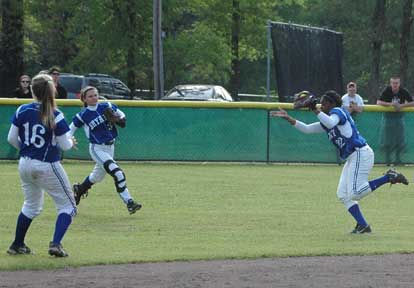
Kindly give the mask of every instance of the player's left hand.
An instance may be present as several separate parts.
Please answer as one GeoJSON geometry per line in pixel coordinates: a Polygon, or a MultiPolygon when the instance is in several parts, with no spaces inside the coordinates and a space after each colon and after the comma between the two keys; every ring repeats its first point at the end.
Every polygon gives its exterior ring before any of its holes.
{"type": "Polygon", "coordinates": [[[393,105],[395,109],[397,112],[401,110],[401,107],[400,103],[396,102],[393,102],[393,105]]]}
{"type": "Polygon", "coordinates": [[[77,140],[73,135],[71,138],[73,142],[72,148],[76,150],[78,150],[77,144],[78,144],[77,140]]]}
{"type": "Polygon", "coordinates": [[[281,108],[278,109],[280,110],[274,110],[270,111],[269,115],[272,117],[276,117],[285,118],[285,119],[289,117],[288,113],[283,109],[281,108]]]}

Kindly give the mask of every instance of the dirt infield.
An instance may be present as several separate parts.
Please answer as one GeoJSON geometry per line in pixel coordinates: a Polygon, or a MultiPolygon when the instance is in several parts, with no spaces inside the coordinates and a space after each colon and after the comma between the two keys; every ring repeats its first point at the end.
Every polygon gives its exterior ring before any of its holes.
{"type": "Polygon", "coordinates": [[[56,288],[65,287],[138,287],[142,288],[151,287],[270,287],[334,287],[338,288],[347,287],[414,287],[414,254],[395,254],[375,256],[307,257],[250,260],[197,261],[193,262],[179,262],[114,265],[72,268],[50,271],[34,271],[0,272],[0,287],[27,287],[36,288],[51,287],[56,288]]]}

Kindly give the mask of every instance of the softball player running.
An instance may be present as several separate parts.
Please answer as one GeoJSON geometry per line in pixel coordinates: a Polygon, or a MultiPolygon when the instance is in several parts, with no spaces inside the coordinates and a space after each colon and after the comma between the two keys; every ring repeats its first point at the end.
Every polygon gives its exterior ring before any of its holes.
{"type": "Polygon", "coordinates": [[[363,198],[379,187],[387,183],[395,184],[400,182],[408,186],[408,182],[405,176],[391,169],[386,172],[384,176],[368,181],[368,177],[374,163],[374,154],[372,150],[357,130],[353,120],[346,109],[341,108],[342,104],[341,97],[334,91],[328,91],[322,96],[321,103],[321,111],[315,107],[310,107],[320,120],[317,122],[307,125],[291,117],[282,108],[278,111],[272,111],[269,115],[283,118],[300,131],[304,133],[317,133],[326,132],[330,141],[336,146],[342,159],[346,160],[340,179],[337,191],[337,196],[357,222],[356,226],[351,233],[359,234],[371,232],[371,228],[361,212],[357,201],[363,198]]]}
{"type": "Polygon", "coordinates": [[[53,239],[50,243],[48,253],[57,257],[69,256],[62,247],[61,242],[77,211],[74,197],[69,180],[60,162],[60,149],[68,150],[76,144],[76,140],[70,136],[69,127],[64,118],[63,114],[56,108],[55,101],[56,90],[51,77],[47,75],[38,75],[32,79],[32,92],[35,102],[20,106],[14,114],[8,136],[8,141],[11,145],[20,150],[19,170],[24,196],[24,203],[17,220],[15,239],[7,252],[12,255],[21,254],[31,254],[31,250],[25,243],[25,237],[33,219],[41,213],[43,207],[45,190],[53,198],[57,211],[57,217],[53,239]]]}
{"type": "Polygon", "coordinates": [[[90,142],[89,151],[92,158],[96,164],[91,174],[87,176],[83,182],[74,185],[74,189],[76,204],[79,204],[81,196],[86,196],[92,185],[101,181],[107,173],[113,177],[118,194],[126,205],[129,213],[132,214],[139,210],[142,206],[133,200],[127,188],[125,174],[114,160],[114,146],[115,140],[118,134],[115,123],[121,127],[125,127],[126,120],[125,115],[116,105],[109,102],[98,103],[98,92],[95,87],[87,86],[81,92],[81,100],[84,104],[85,108],[74,116],[73,121],[70,126],[72,136],[77,128],[84,127],[85,133],[90,142]],[[108,109],[113,113],[118,120],[115,122],[109,121],[107,113],[108,109]]]}

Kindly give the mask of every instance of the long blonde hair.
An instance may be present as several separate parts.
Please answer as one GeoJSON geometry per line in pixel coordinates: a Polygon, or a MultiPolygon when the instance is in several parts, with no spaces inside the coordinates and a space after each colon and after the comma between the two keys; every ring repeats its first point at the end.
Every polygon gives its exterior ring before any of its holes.
{"type": "Polygon", "coordinates": [[[50,129],[54,129],[56,125],[55,120],[54,112],[56,109],[55,98],[56,90],[51,76],[42,74],[39,74],[32,79],[31,87],[33,95],[35,96],[37,100],[41,103],[40,108],[40,117],[42,124],[46,127],[50,129]]]}

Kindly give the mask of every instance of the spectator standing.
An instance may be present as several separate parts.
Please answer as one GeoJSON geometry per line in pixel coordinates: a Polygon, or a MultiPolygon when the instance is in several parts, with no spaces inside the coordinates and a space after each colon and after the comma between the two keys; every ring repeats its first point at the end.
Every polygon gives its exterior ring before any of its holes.
{"type": "Polygon", "coordinates": [[[363,98],[358,94],[357,93],[357,84],[354,82],[349,82],[347,85],[347,93],[342,96],[342,108],[345,108],[351,115],[354,119],[357,114],[362,112],[363,110],[364,105],[363,98]]]}
{"type": "Polygon", "coordinates": [[[388,167],[391,163],[391,156],[394,151],[395,154],[394,165],[398,165],[402,163],[401,159],[401,155],[405,147],[405,132],[404,113],[400,112],[401,108],[414,106],[413,98],[407,90],[401,86],[400,77],[396,76],[390,77],[390,85],[385,88],[377,102],[378,105],[394,108],[395,112],[385,112],[383,116],[383,125],[381,141],[381,145],[385,153],[385,160],[388,167]]]}
{"type": "Polygon", "coordinates": [[[59,99],[67,99],[67,92],[65,88],[59,84],[60,68],[56,66],[54,66],[49,69],[49,73],[52,77],[57,93],[56,98],[59,99]]]}
{"type": "Polygon", "coordinates": [[[32,99],[32,94],[30,88],[30,84],[31,78],[27,75],[21,75],[19,79],[19,87],[14,90],[13,97],[16,98],[25,98],[32,99]]]}

